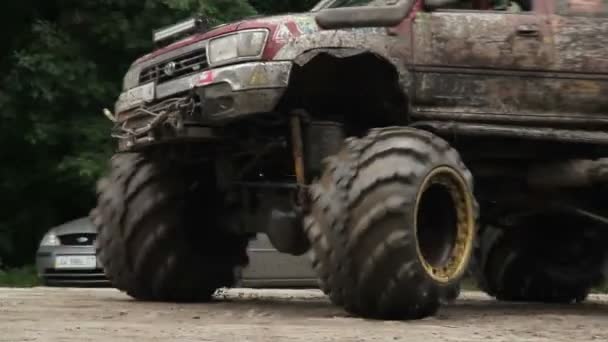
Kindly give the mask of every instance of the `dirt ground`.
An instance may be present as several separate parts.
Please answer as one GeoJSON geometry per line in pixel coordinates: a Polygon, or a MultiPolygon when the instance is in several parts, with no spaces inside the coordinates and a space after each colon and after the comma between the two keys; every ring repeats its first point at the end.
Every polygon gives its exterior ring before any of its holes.
{"type": "Polygon", "coordinates": [[[299,341],[306,342],[339,341],[407,341],[415,342],[456,341],[567,341],[571,342],[592,341],[608,341],[608,296],[593,296],[588,303],[570,306],[498,303],[479,293],[464,293],[456,303],[442,309],[436,317],[407,322],[366,320],[350,317],[338,308],[332,306],[320,292],[315,290],[265,290],[233,289],[220,296],[221,301],[208,304],[189,304],[149,303],[137,302],[113,289],[41,288],[30,289],[0,289],[0,341],[130,341],[233,341],[237,342],[260,341],[299,341]]]}

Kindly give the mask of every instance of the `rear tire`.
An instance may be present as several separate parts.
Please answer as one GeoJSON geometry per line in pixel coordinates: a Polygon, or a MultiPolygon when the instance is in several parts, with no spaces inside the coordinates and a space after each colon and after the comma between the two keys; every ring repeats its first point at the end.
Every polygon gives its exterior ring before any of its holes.
{"type": "Polygon", "coordinates": [[[554,303],[566,303],[581,302],[585,300],[595,284],[593,274],[600,274],[598,270],[579,268],[574,263],[567,267],[573,272],[585,275],[581,277],[555,276],[550,272],[557,267],[540,252],[544,248],[555,248],[547,243],[547,236],[542,237],[542,232],[531,230],[542,228],[534,227],[517,227],[501,229],[490,227],[486,227],[482,235],[479,254],[482,258],[477,264],[482,268],[475,272],[479,286],[488,294],[502,301],[554,303]]]}
{"type": "Polygon", "coordinates": [[[432,315],[438,310],[441,301],[450,301],[457,297],[460,281],[468,265],[476,229],[477,207],[473,194],[472,176],[461,160],[457,152],[445,141],[430,133],[410,128],[397,127],[372,130],[364,139],[348,139],[341,153],[328,159],[323,176],[311,187],[312,209],[305,222],[316,260],[315,268],[332,302],[359,316],[382,319],[417,319],[432,315]]]}
{"type": "Polygon", "coordinates": [[[164,156],[147,153],[118,154],[113,158],[111,174],[98,183],[98,205],[91,213],[92,222],[98,227],[97,252],[112,285],[138,299],[144,300],[185,302],[210,300],[216,289],[233,285],[237,268],[245,266],[248,262],[246,251],[248,238],[229,233],[222,229],[214,219],[218,210],[218,199],[212,197],[213,189],[203,188],[201,180],[205,180],[200,168],[187,169],[163,160],[164,156]]]}

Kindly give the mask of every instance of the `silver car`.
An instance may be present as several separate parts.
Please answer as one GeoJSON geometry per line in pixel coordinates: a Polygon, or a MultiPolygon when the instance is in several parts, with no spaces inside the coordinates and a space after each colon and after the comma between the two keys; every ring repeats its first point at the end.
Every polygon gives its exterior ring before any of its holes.
{"type": "MultiPolygon", "coordinates": [[[[96,236],[96,229],[88,218],[82,218],[61,225],[50,230],[42,239],[37,255],[37,267],[39,276],[44,285],[97,285],[101,286],[110,285],[104,274],[102,266],[97,258],[94,243],[96,236]]],[[[305,256],[297,257],[280,253],[274,248],[265,234],[260,234],[249,245],[250,265],[242,271],[242,278],[238,285],[244,287],[305,287],[314,288],[318,286],[315,274],[309,262],[305,256]]]]}
{"type": "Polygon", "coordinates": [[[249,256],[250,262],[247,268],[243,269],[242,280],[238,286],[256,288],[264,287],[307,288],[314,288],[318,287],[316,275],[311,266],[310,262],[306,256],[296,256],[280,253],[274,248],[268,238],[265,234],[258,234],[255,240],[252,240],[249,245],[249,256]]]}
{"type": "Polygon", "coordinates": [[[48,285],[110,285],[104,273],[102,266],[97,259],[94,244],[96,236],[96,229],[88,218],[80,218],[53,228],[47,232],[41,241],[36,258],[38,274],[43,284],[48,285]]]}

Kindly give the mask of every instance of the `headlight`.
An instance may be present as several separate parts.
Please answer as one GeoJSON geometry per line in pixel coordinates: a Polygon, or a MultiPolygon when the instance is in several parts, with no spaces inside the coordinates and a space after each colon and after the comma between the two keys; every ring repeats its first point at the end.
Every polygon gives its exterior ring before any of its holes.
{"type": "Polygon", "coordinates": [[[45,235],[40,243],[40,246],[58,246],[61,244],[58,237],[54,233],[50,232],[52,233],[48,233],[45,235]]]}
{"type": "Polygon", "coordinates": [[[261,54],[265,45],[268,32],[267,30],[254,30],[250,31],[244,31],[226,35],[209,41],[208,54],[209,61],[211,65],[222,63],[224,63],[238,59],[259,57],[261,54]]]}

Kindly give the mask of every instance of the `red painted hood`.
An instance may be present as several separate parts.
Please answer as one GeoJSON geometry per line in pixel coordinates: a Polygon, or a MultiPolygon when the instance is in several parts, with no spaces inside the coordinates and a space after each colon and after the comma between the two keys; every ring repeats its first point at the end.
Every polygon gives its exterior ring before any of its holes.
{"type": "Polygon", "coordinates": [[[255,17],[231,23],[218,26],[204,33],[196,34],[187,37],[181,40],[156,50],[137,59],[134,64],[138,64],[171,51],[197,42],[240,30],[260,28],[269,28],[270,34],[264,55],[265,58],[271,58],[277,50],[289,40],[298,36],[315,32],[319,30],[312,13],[304,13],[302,14],[292,14],[263,17],[255,17]]]}

